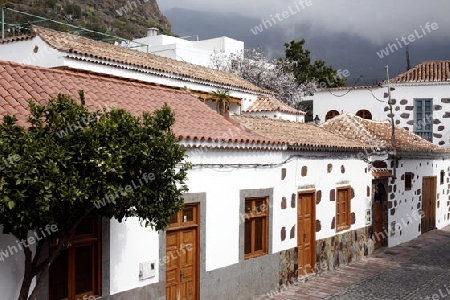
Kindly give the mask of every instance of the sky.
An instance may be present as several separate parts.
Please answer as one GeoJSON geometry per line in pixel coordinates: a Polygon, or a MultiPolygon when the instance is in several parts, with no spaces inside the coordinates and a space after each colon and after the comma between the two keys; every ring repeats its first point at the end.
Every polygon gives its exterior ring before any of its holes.
{"type": "MultiPolygon", "coordinates": [[[[323,35],[332,35],[336,33],[346,33],[362,37],[377,45],[396,42],[396,38],[400,39],[416,32],[423,36],[422,28],[425,28],[426,22],[437,24],[437,29],[425,29],[429,38],[438,40],[450,36],[450,0],[314,0],[249,0],[243,1],[231,0],[158,0],[159,8],[164,11],[176,7],[185,8],[194,10],[218,12],[233,12],[244,16],[256,18],[262,20],[270,20],[271,16],[278,22],[277,26],[284,27],[287,33],[293,28],[293,24],[307,24],[312,26],[312,30],[323,35]],[[285,19],[281,16],[285,12],[285,19]],[[279,13],[279,19],[275,16],[279,13]]],[[[242,30],[250,30],[246,28],[242,30]]]]}

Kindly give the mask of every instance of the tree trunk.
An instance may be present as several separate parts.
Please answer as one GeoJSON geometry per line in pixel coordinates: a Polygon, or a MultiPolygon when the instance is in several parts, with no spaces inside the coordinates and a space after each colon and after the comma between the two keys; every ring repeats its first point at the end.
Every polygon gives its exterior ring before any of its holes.
{"type": "MultiPolygon", "coordinates": [[[[23,249],[25,257],[24,273],[23,280],[18,300],[27,300],[30,288],[31,283],[33,278],[32,253],[31,249],[30,248],[23,245],[23,249]]],[[[19,237],[23,240],[27,240],[28,234],[24,235],[26,236],[19,237]]]]}
{"type": "MultiPolygon", "coordinates": [[[[42,276],[49,268],[49,267],[59,255],[63,249],[69,242],[70,238],[75,235],[75,231],[80,222],[96,207],[94,205],[88,212],[76,221],[68,232],[60,235],[60,239],[56,247],[45,260],[38,264],[38,261],[40,257],[43,244],[49,240],[48,237],[40,241],[36,249],[36,254],[33,260],[32,251],[27,247],[23,247],[25,256],[24,276],[18,300],[35,300],[43,281],[44,276],[42,276]],[[29,297],[28,296],[32,280],[36,276],[38,276],[35,287],[29,297]]],[[[18,239],[27,241],[28,233],[25,233],[18,239]]]]}
{"type": "Polygon", "coordinates": [[[45,272],[49,269],[48,268],[47,266],[39,275],[41,275],[37,278],[36,283],[36,285],[32,293],[28,299],[29,300],[33,300],[37,298],[37,295],[42,284],[42,280],[43,282],[45,272]]]}

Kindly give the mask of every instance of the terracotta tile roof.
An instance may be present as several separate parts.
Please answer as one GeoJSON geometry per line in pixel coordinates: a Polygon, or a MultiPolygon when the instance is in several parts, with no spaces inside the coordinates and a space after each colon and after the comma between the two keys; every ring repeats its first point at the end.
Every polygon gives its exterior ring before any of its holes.
{"type": "Polygon", "coordinates": [[[396,77],[391,79],[391,82],[396,83],[403,83],[426,82],[450,82],[450,60],[433,60],[423,62],[411,69],[401,74],[396,77]]]}
{"type": "Polygon", "coordinates": [[[23,35],[19,36],[9,37],[2,39],[0,37],[0,44],[4,44],[12,42],[27,40],[31,39],[36,35],[23,35]]]}
{"type": "MultiPolygon", "coordinates": [[[[67,70],[49,69],[31,66],[25,66],[10,62],[0,61],[0,116],[7,114],[16,116],[20,125],[24,125],[29,114],[27,100],[32,99],[42,104],[59,93],[72,95],[78,99],[78,90],[84,90],[86,98],[86,106],[93,110],[112,106],[127,110],[136,115],[140,115],[144,112],[152,112],[167,103],[175,113],[176,122],[173,127],[174,133],[180,138],[186,140],[234,143],[244,143],[240,147],[255,147],[255,143],[265,145],[272,144],[272,141],[257,134],[237,127],[232,123],[221,116],[186,91],[155,86],[147,83],[136,82],[89,73],[80,73],[67,70]]],[[[278,141],[273,143],[279,145],[278,141]]]]}
{"type": "Polygon", "coordinates": [[[328,131],[318,126],[308,123],[301,123],[282,120],[276,120],[260,117],[241,116],[232,116],[235,121],[255,132],[270,139],[274,139],[287,143],[294,148],[298,148],[309,149],[314,151],[319,150],[331,151],[350,150],[350,151],[358,149],[369,148],[369,145],[362,142],[353,140],[328,131]]]}
{"type": "Polygon", "coordinates": [[[64,52],[78,54],[89,58],[100,59],[112,62],[143,68],[161,73],[166,77],[181,77],[185,80],[200,80],[212,86],[217,85],[238,88],[258,93],[271,94],[271,93],[256,86],[234,74],[220,71],[192,64],[134,50],[129,49],[103,42],[93,40],[83,37],[36,26],[32,26],[33,32],[39,36],[52,47],[64,52]]]}
{"type": "MultiPolygon", "coordinates": [[[[354,115],[345,113],[328,120],[320,126],[330,131],[334,132],[351,139],[362,141],[380,149],[392,149],[391,134],[391,123],[388,121],[376,121],[364,119],[354,115]]],[[[428,141],[401,127],[395,126],[396,149],[405,152],[449,152],[449,149],[438,146],[428,141]]]]}
{"type": "Polygon", "coordinates": [[[245,112],[267,112],[278,111],[292,114],[301,115],[305,115],[306,113],[300,110],[298,110],[276,99],[268,97],[258,97],[252,104],[245,112]]]}

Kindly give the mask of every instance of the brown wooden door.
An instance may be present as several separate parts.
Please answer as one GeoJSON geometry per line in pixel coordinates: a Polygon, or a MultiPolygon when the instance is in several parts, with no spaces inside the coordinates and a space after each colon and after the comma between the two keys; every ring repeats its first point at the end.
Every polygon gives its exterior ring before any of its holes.
{"type": "Polygon", "coordinates": [[[186,207],[172,218],[175,222],[170,225],[166,234],[166,300],[198,300],[198,256],[198,206],[186,206],[186,207]]]}
{"type": "Polygon", "coordinates": [[[298,234],[297,238],[298,244],[298,273],[300,277],[312,272],[315,264],[315,192],[309,192],[307,193],[299,193],[298,198],[298,234]]]}
{"type": "Polygon", "coordinates": [[[385,186],[387,186],[387,180],[383,180],[377,180],[373,182],[373,186],[372,188],[373,192],[372,205],[372,228],[373,232],[372,235],[372,239],[374,242],[374,248],[376,249],[387,245],[387,215],[387,195],[386,191],[385,186]]]}
{"type": "Polygon", "coordinates": [[[436,204],[436,187],[437,181],[435,176],[431,177],[423,177],[422,192],[422,205],[423,217],[421,221],[421,232],[424,233],[431,230],[435,228],[436,204]]]}
{"type": "Polygon", "coordinates": [[[383,220],[382,216],[383,212],[382,208],[382,204],[378,202],[374,202],[372,206],[372,218],[373,234],[374,248],[376,249],[382,246],[383,245],[386,238],[386,235],[384,231],[383,220]]]}

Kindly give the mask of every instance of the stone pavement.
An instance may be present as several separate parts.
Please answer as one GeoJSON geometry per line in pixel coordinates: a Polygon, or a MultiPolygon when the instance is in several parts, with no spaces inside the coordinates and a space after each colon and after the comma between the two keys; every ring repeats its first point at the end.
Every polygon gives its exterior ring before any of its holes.
{"type": "Polygon", "coordinates": [[[336,300],[341,299],[345,300],[370,299],[380,300],[391,299],[416,299],[431,300],[450,299],[450,225],[440,230],[433,230],[420,236],[412,241],[390,248],[378,249],[370,256],[336,270],[324,273],[318,276],[311,276],[304,282],[300,282],[271,297],[264,295],[254,299],[263,300],[270,300],[331,299],[336,300]]]}

